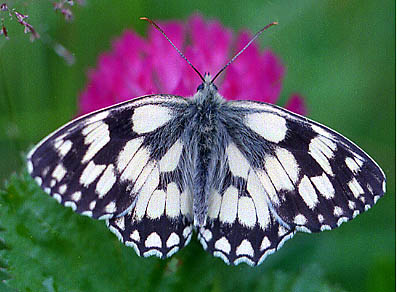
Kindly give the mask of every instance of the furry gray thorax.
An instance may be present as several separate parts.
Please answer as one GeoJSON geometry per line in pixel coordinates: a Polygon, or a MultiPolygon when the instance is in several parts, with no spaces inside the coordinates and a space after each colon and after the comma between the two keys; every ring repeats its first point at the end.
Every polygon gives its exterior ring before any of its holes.
{"type": "Polygon", "coordinates": [[[187,174],[184,175],[186,184],[192,195],[193,199],[193,222],[196,227],[200,227],[205,225],[207,220],[209,199],[211,193],[221,185],[225,161],[223,161],[226,138],[224,127],[221,122],[221,109],[225,106],[226,102],[219,94],[215,85],[209,82],[206,77],[206,82],[199,86],[198,91],[191,100],[190,108],[189,112],[191,113],[188,123],[188,129],[185,142],[189,150],[186,152],[185,159],[190,164],[190,168],[184,168],[192,170],[191,175],[187,174]]]}

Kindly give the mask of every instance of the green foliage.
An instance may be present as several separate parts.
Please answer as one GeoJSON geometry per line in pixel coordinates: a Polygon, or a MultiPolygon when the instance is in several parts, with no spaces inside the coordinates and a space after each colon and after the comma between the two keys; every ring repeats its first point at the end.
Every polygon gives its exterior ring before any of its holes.
{"type": "MultiPolygon", "coordinates": [[[[322,268],[317,264],[302,265],[293,270],[287,271],[273,268],[265,263],[263,267],[253,268],[246,266],[230,267],[206,253],[195,239],[185,248],[170,259],[164,261],[154,258],[145,259],[137,256],[132,248],[125,247],[106,228],[103,223],[73,213],[70,209],[62,207],[44,193],[27,174],[22,175],[12,177],[0,195],[0,206],[2,213],[0,224],[5,227],[0,234],[7,244],[0,240],[1,258],[7,259],[7,264],[0,262],[1,267],[7,268],[0,270],[3,288],[11,287],[20,291],[149,291],[157,290],[168,291],[184,290],[195,291],[230,291],[234,290],[269,291],[344,291],[334,285],[330,285],[324,276],[322,268]]],[[[283,254],[279,260],[287,260],[293,254],[283,254]]]]}

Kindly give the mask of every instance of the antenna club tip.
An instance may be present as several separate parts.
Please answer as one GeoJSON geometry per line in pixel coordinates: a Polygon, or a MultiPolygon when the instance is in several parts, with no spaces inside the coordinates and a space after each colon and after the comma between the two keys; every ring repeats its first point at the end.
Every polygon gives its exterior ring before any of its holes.
{"type": "Polygon", "coordinates": [[[276,21],[275,21],[271,23],[273,24],[271,25],[278,25],[280,23],[276,21]]]}

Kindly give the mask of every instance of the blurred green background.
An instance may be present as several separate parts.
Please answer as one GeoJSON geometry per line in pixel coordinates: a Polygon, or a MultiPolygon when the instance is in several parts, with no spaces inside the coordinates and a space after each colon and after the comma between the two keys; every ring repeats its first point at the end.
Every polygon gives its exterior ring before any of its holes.
{"type": "Polygon", "coordinates": [[[77,97],[85,86],[87,69],[95,67],[98,55],[110,48],[112,40],[127,28],[134,29],[144,36],[148,23],[138,20],[140,16],[147,16],[157,20],[186,19],[194,12],[199,12],[206,18],[214,18],[236,31],[244,28],[254,32],[269,22],[277,21],[281,24],[263,34],[259,41],[262,47],[269,47],[281,58],[287,69],[282,92],[282,103],[293,91],[304,95],[310,117],[342,133],[354,141],[374,158],[384,170],[388,179],[387,193],[373,209],[335,230],[318,234],[298,234],[274,255],[269,257],[261,266],[253,269],[243,265],[233,268],[225,265],[202,250],[196,240],[170,260],[163,262],[156,259],[142,259],[137,257],[132,249],[123,246],[106,229],[102,223],[78,216],[56,204],[46,197],[23,176],[21,185],[16,178],[7,189],[9,200],[3,200],[0,210],[0,224],[5,230],[2,236],[12,251],[2,253],[14,282],[10,283],[25,292],[29,286],[35,291],[64,291],[65,286],[70,291],[108,290],[123,291],[135,288],[169,290],[185,289],[220,291],[232,290],[287,291],[395,291],[395,69],[395,1],[325,1],[311,0],[289,1],[130,1],[86,0],[86,6],[74,6],[74,21],[69,23],[53,11],[50,1],[9,1],[18,10],[29,15],[30,22],[42,36],[42,40],[31,43],[16,20],[6,22],[10,40],[0,39],[0,185],[14,173],[20,173],[24,168],[23,153],[42,138],[75,115],[77,97]],[[47,227],[53,239],[50,244],[66,251],[61,253],[46,252],[45,248],[28,245],[41,231],[33,226],[36,219],[41,224],[49,220],[47,227]],[[15,218],[22,207],[36,209],[40,216],[32,211],[22,211],[28,221],[30,212],[40,217],[32,217],[26,241],[20,240],[16,234],[23,234],[15,218]],[[62,44],[75,55],[76,63],[69,67],[47,43],[51,39],[62,44]],[[60,239],[68,237],[65,230],[71,235],[71,245],[60,245],[60,239]],[[38,253],[23,255],[17,252],[31,249],[38,253]],[[34,194],[26,199],[27,205],[23,203],[25,190],[34,194]],[[18,194],[22,201],[9,201],[18,194]],[[7,207],[7,202],[19,210],[7,207]]]}

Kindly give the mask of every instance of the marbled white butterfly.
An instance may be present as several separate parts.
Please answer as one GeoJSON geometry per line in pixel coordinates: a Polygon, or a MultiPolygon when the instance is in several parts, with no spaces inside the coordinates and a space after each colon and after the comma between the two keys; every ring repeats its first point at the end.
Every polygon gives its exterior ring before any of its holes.
{"type": "MultiPolygon", "coordinates": [[[[159,94],[144,96],[91,113],[72,121],[45,138],[28,154],[27,163],[29,173],[43,189],[60,203],[71,208],[78,213],[97,219],[105,219],[109,228],[125,244],[134,248],[138,255],[147,256],[169,257],[189,242],[195,229],[204,248],[227,263],[235,265],[244,262],[250,265],[258,265],[298,231],[317,232],[334,228],[369,209],[385,193],[385,176],[377,164],[355,144],[336,132],[318,123],[274,105],[252,101],[226,101],[218,92],[213,80],[245,49],[244,47],[212,80],[208,74],[201,75],[177,48],[179,53],[199,75],[203,81],[193,98],[159,94]]],[[[272,23],[257,33],[250,43],[272,23]]],[[[149,19],[151,23],[165,35],[159,27],[149,19]]]]}

